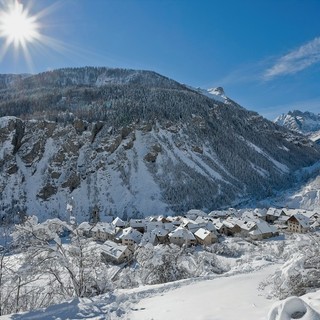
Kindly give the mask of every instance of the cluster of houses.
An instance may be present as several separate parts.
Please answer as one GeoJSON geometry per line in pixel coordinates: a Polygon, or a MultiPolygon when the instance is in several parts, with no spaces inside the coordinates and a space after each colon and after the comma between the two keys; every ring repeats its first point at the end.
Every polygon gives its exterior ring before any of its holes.
{"type": "Polygon", "coordinates": [[[142,219],[132,219],[126,222],[117,217],[115,219],[108,217],[109,221],[92,224],[85,222],[81,223],[77,228],[78,232],[84,236],[103,242],[101,249],[101,255],[107,261],[118,263],[130,260],[137,245],[142,245],[149,243],[154,245],[161,244],[174,244],[179,246],[206,245],[210,245],[217,241],[220,235],[231,236],[239,234],[244,237],[254,240],[260,240],[272,237],[279,234],[279,230],[287,230],[291,232],[296,232],[305,233],[311,228],[317,228],[319,225],[318,221],[320,214],[314,211],[307,211],[283,209],[270,208],[268,209],[240,210],[230,209],[222,211],[213,211],[208,214],[200,210],[191,210],[184,216],[165,217],[163,216],[153,216],[142,219]]]}

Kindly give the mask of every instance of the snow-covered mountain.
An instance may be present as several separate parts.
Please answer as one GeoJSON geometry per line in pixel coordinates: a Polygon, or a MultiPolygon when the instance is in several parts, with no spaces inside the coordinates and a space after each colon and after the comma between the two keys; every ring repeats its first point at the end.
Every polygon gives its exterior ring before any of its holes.
{"type": "Polygon", "coordinates": [[[281,115],[275,119],[275,123],[276,123],[287,128],[298,132],[308,136],[314,141],[320,141],[320,114],[316,114],[309,112],[302,112],[298,110],[293,110],[295,111],[290,111],[286,114],[281,115]]]}
{"type": "Polygon", "coordinates": [[[0,91],[0,145],[0,208],[2,216],[18,219],[25,213],[46,217],[66,215],[66,204],[73,203],[74,213],[80,221],[88,218],[93,209],[99,209],[102,220],[104,214],[112,213],[123,217],[158,214],[179,213],[192,208],[213,209],[234,204],[250,197],[259,198],[270,195],[272,191],[290,187],[294,181],[293,171],[311,165],[320,159],[320,149],[308,139],[262,118],[258,113],[248,111],[226,97],[221,87],[213,91],[208,95],[150,71],[143,71],[89,67],[77,69],[63,69],[30,76],[17,76],[11,81],[4,81],[5,85],[0,91]]]}

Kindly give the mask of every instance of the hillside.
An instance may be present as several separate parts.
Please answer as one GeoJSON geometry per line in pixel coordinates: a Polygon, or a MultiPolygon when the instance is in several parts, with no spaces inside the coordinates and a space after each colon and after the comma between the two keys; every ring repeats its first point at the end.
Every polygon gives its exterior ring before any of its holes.
{"type": "MultiPolygon", "coordinates": [[[[193,208],[213,209],[234,204],[249,198],[261,198],[288,187],[294,183],[293,171],[313,164],[320,159],[320,149],[304,136],[287,130],[263,118],[257,113],[248,111],[226,97],[222,89],[212,90],[209,96],[198,90],[187,87],[153,72],[103,68],[81,68],[77,69],[63,69],[30,76],[9,76],[10,80],[3,80],[0,92],[0,139],[2,146],[0,156],[0,199],[2,216],[14,221],[20,219],[26,213],[35,213],[41,217],[56,216],[65,217],[67,203],[73,203],[74,213],[80,221],[88,219],[94,208],[99,209],[101,220],[105,214],[114,214],[122,217],[178,213],[193,208]]],[[[8,79],[3,75],[0,79],[8,79]]]]}

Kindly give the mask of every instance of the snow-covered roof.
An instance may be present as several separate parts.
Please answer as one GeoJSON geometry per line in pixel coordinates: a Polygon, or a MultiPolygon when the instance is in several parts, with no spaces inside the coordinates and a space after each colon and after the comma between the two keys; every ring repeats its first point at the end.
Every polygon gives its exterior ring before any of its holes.
{"type": "Polygon", "coordinates": [[[299,213],[300,210],[298,209],[286,209],[286,208],[282,210],[287,216],[292,216],[299,213]]]}
{"type": "Polygon", "coordinates": [[[211,211],[208,215],[208,216],[215,217],[224,217],[229,214],[229,212],[223,211],[211,211]]]}
{"type": "Polygon", "coordinates": [[[201,239],[203,240],[207,237],[211,235],[211,236],[215,236],[215,234],[214,234],[208,230],[204,229],[205,228],[201,228],[199,229],[195,232],[195,236],[196,236],[201,239]]]}
{"type": "Polygon", "coordinates": [[[218,218],[219,219],[214,219],[212,222],[213,226],[217,229],[215,230],[220,230],[224,225],[222,221],[218,218]]]}
{"type": "Polygon", "coordinates": [[[182,238],[186,240],[195,240],[195,238],[193,234],[188,230],[183,227],[178,227],[169,234],[169,237],[175,237],[182,238]]]}
{"type": "MultiPolygon", "coordinates": [[[[144,228],[146,225],[146,221],[143,219],[130,219],[130,226],[134,228],[144,228]]],[[[150,221],[149,222],[150,224],[150,221]]]]}
{"type": "Polygon", "coordinates": [[[275,208],[271,207],[270,207],[267,212],[266,214],[270,216],[279,217],[281,216],[282,210],[280,209],[275,208]]]}
{"type": "Polygon", "coordinates": [[[262,234],[271,233],[275,233],[277,230],[274,226],[270,225],[266,222],[261,220],[256,226],[258,231],[259,230],[261,233],[262,234]]]}
{"type": "Polygon", "coordinates": [[[300,213],[308,218],[310,218],[314,216],[316,214],[320,215],[319,214],[317,211],[311,210],[299,210],[299,214],[300,213]]]}
{"type": "Polygon", "coordinates": [[[254,214],[260,217],[265,217],[267,212],[267,209],[263,208],[255,208],[254,210],[254,214]]]}
{"type": "Polygon", "coordinates": [[[91,231],[94,232],[95,232],[99,231],[104,233],[115,234],[115,229],[114,225],[108,224],[110,223],[103,222],[99,222],[93,227],[92,227],[91,231]]]}
{"type": "Polygon", "coordinates": [[[227,228],[231,228],[231,229],[236,226],[239,226],[240,227],[244,222],[234,217],[228,217],[227,219],[223,221],[223,226],[224,224],[227,228]]]}
{"type": "Polygon", "coordinates": [[[252,211],[247,211],[243,213],[240,219],[244,221],[251,221],[258,222],[260,220],[258,216],[252,211]]]}
{"type": "Polygon", "coordinates": [[[85,222],[80,223],[78,227],[78,229],[82,230],[86,230],[89,231],[92,227],[88,222],[84,221],[85,222]]]}
{"type": "Polygon", "coordinates": [[[132,240],[136,243],[139,244],[143,235],[138,231],[131,227],[127,227],[129,228],[124,229],[119,236],[120,239],[127,239],[132,240]]]}
{"type": "Polygon", "coordinates": [[[109,240],[108,240],[100,247],[101,249],[101,251],[116,259],[119,259],[123,253],[127,248],[127,246],[121,245],[109,240]]]}
{"type": "Polygon", "coordinates": [[[194,231],[198,229],[199,227],[200,229],[200,225],[195,221],[187,218],[183,218],[181,225],[182,227],[186,227],[190,230],[194,231]]]}
{"type": "Polygon", "coordinates": [[[164,224],[160,221],[149,221],[145,223],[145,227],[149,230],[154,228],[163,226],[164,224]]]}
{"type": "Polygon", "coordinates": [[[206,229],[210,231],[215,233],[217,232],[216,229],[215,224],[214,226],[213,222],[209,221],[207,221],[205,226],[205,230],[206,229]]]}
{"type": "Polygon", "coordinates": [[[303,215],[303,214],[298,213],[296,214],[295,214],[291,217],[294,217],[299,223],[303,228],[308,228],[309,226],[309,222],[310,224],[309,218],[303,215]]]}
{"type": "Polygon", "coordinates": [[[112,224],[117,227],[123,227],[125,226],[125,222],[121,219],[118,217],[117,217],[113,220],[112,224]]]}
{"type": "Polygon", "coordinates": [[[206,217],[199,216],[193,221],[196,223],[207,223],[208,219],[208,217],[204,218],[206,217]]]}
{"type": "Polygon", "coordinates": [[[283,215],[279,217],[278,221],[281,222],[285,222],[291,217],[289,216],[285,216],[283,215]]]}
{"type": "Polygon", "coordinates": [[[257,223],[258,222],[249,220],[241,221],[243,220],[239,220],[238,219],[237,224],[242,230],[248,231],[252,230],[256,225],[257,223]]]}
{"type": "Polygon", "coordinates": [[[168,235],[169,233],[169,231],[168,230],[163,228],[158,227],[154,229],[151,232],[151,234],[155,234],[154,235],[163,237],[168,235]]]}

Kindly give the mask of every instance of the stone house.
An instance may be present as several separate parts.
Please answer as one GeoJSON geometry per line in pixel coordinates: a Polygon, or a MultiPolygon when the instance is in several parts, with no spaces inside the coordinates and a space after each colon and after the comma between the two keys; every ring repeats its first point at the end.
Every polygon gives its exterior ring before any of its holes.
{"type": "Polygon", "coordinates": [[[186,245],[187,246],[196,245],[196,239],[192,232],[183,227],[180,226],[167,235],[169,236],[170,243],[180,246],[186,245]]]}
{"type": "Polygon", "coordinates": [[[287,221],[287,226],[288,226],[287,230],[291,232],[304,233],[305,233],[309,230],[310,226],[309,218],[299,213],[292,215],[287,221]]]}
{"type": "Polygon", "coordinates": [[[130,249],[133,249],[135,245],[139,244],[140,243],[143,236],[143,234],[131,227],[129,227],[122,230],[116,235],[115,240],[121,242],[123,245],[127,245],[130,249]]]}
{"type": "Polygon", "coordinates": [[[115,229],[113,225],[108,223],[103,222],[99,222],[93,226],[90,231],[90,235],[95,239],[100,241],[113,240],[115,237],[115,229]]]}
{"type": "Polygon", "coordinates": [[[198,243],[202,245],[210,245],[215,242],[217,241],[217,236],[212,232],[208,230],[201,228],[197,230],[194,235],[198,243]]]}
{"type": "Polygon", "coordinates": [[[104,261],[108,262],[119,263],[119,264],[124,262],[130,260],[133,255],[132,251],[126,246],[119,244],[109,240],[107,240],[101,247],[101,256],[104,261]]]}

